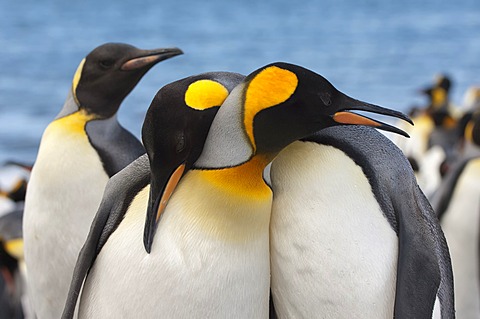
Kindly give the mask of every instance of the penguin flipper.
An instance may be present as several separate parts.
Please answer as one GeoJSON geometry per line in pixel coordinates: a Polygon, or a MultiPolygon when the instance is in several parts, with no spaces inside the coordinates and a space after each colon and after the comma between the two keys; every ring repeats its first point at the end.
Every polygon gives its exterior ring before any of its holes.
{"type": "Polygon", "coordinates": [[[441,220],[448,207],[448,206],[453,195],[454,190],[460,176],[464,169],[467,165],[471,158],[467,158],[457,162],[448,173],[438,188],[432,196],[431,200],[431,204],[439,220],[441,220]]]}
{"type": "Polygon", "coordinates": [[[149,164],[147,155],[145,153],[120,172],[112,177],[107,184],[101,204],[93,221],[87,238],[79,254],[74,270],[64,310],[62,315],[62,319],[72,319],[74,315],[75,310],[82,286],[89,272],[102,248],[110,236],[115,230],[120,223],[136,193],[148,185],[150,174],[149,164]]]}
{"type": "Polygon", "coordinates": [[[453,277],[450,258],[445,238],[432,208],[425,196],[417,185],[412,194],[413,201],[399,201],[394,204],[399,216],[399,250],[395,304],[395,318],[431,318],[437,297],[440,303],[442,318],[454,318],[453,277]]]}

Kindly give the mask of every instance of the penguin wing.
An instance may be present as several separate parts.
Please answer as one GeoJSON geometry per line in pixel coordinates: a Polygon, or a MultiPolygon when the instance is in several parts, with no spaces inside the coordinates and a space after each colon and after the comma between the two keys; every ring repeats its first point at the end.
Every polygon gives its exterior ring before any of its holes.
{"type": "Polygon", "coordinates": [[[437,295],[442,305],[442,318],[449,318],[454,316],[453,299],[453,279],[450,258],[445,238],[432,208],[425,196],[418,186],[410,164],[400,149],[382,134],[370,127],[354,126],[338,126],[325,129],[306,139],[312,141],[333,146],[343,151],[361,168],[368,179],[374,194],[385,216],[397,234],[399,242],[396,291],[394,314],[395,318],[431,318],[437,295]]]}
{"type": "Polygon", "coordinates": [[[437,218],[430,204],[418,186],[416,185],[406,197],[400,189],[394,205],[398,218],[399,255],[398,260],[395,311],[395,318],[430,318],[437,298],[440,303],[441,318],[455,318],[453,290],[453,278],[451,262],[447,244],[437,218]]]}
{"type": "Polygon", "coordinates": [[[148,157],[144,154],[110,179],[106,187],[101,204],[93,221],[87,238],[79,254],[74,270],[64,310],[62,316],[63,319],[72,319],[83,283],[102,248],[110,236],[118,226],[122,220],[131,202],[136,194],[142,189],[148,185],[150,178],[150,171],[148,157]]]}
{"type": "Polygon", "coordinates": [[[442,220],[443,215],[447,209],[454,191],[456,185],[460,176],[464,169],[467,165],[471,158],[467,158],[459,161],[454,165],[442,182],[438,188],[433,194],[430,202],[434,210],[437,215],[439,220],[442,220]]]}
{"type": "Polygon", "coordinates": [[[93,120],[88,122],[85,129],[89,138],[90,143],[95,148],[101,159],[105,170],[109,177],[111,177],[124,168],[140,156],[146,152],[140,141],[118,123],[116,116],[111,117],[111,118],[99,120],[93,120]]]}

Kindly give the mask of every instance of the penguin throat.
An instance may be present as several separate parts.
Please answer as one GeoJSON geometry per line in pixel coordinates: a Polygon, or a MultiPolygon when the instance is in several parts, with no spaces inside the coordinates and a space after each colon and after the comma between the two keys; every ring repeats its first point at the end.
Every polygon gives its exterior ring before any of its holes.
{"type": "Polygon", "coordinates": [[[272,195],[271,189],[266,185],[263,179],[263,171],[268,164],[273,159],[269,156],[261,155],[253,156],[249,161],[237,166],[211,170],[200,170],[198,171],[205,181],[226,193],[230,196],[243,197],[247,197],[250,199],[257,199],[262,200],[268,198],[272,195]]]}
{"type": "Polygon", "coordinates": [[[76,133],[85,134],[85,126],[87,122],[95,118],[93,115],[89,114],[84,110],[80,110],[78,111],[63,117],[57,119],[51,123],[51,126],[60,129],[64,131],[68,131],[70,133],[76,133]]]}

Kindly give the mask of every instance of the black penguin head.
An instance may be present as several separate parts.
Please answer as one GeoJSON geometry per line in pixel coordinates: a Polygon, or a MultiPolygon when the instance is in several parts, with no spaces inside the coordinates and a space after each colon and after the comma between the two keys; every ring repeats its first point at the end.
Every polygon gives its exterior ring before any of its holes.
{"type": "Polygon", "coordinates": [[[442,74],[444,73],[436,75],[435,80],[435,86],[438,87],[442,88],[448,93],[449,92],[452,85],[452,82],[450,78],[447,74],[442,74]]]}
{"type": "Polygon", "coordinates": [[[150,252],[157,223],[170,197],[181,178],[192,166],[200,155],[212,121],[220,106],[233,88],[245,78],[241,75],[236,73],[212,72],[186,78],[164,86],[155,96],[147,112],[142,131],[142,138],[149,158],[151,173],[150,192],[144,236],[144,244],[147,252],[150,252]]]}
{"type": "Polygon", "coordinates": [[[285,63],[275,63],[266,66],[249,75],[246,80],[247,84],[245,91],[245,128],[256,152],[276,153],[291,142],[308,136],[325,127],[342,124],[355,124],[366,125],[408,136],[405,132],[393,126],[350,112],[353,110],[370,112],[399,118],[412,123],[410,119],[402,113],[351,98],[339,91],[328,81],[323,76],[299,66],[285,63]]]}
{"type": "Polygon", "coordinates": [[[431,113],[438,110],[446,109],[448,106],[449,94],[452,84],[449,76],[445,74],[439,74],[435,76],[434,84],[430,86],[420,90],[420,93],[426,96],[428,100],[427,112],[431,113]]]}
{"type": "Polygon", "coordinates": [[[128,44],[114,43],[107,43],[98,47],[88,54],[85,59],[81,62],[75,74],[73,82],[73,94],[79,107],[87,111],[88,113],[97,115],[103,118],[112,116],[116,113],[121,103],[136,85],[147,71],[157,63],[164,60],[183,53],[179,48],[172,48],[148,50],[142,50],[128,44]]]}

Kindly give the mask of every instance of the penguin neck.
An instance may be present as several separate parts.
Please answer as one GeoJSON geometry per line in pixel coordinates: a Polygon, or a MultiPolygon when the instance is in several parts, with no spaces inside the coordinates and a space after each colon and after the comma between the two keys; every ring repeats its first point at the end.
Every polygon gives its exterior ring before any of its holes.
{"type": "Polygon", "coordinates": [[[270,159],[258,156],[241,165],[213,170],[201,170],[195,169],[188,172],[183,178],[168,205],[167,209],[174,209],[177,215],[181,212],[181,225],[188,225],[188,229],[194,229],[210,240],[232,243],[236,245],[268,240],[268,227],[270,219],[272,200],[272,192],[263,180],[262,175],[263,169],[270,159]]]}
{"type": "Polygon", "coordinates": [[[202,153],[195,163],[194,168],[216,169],[227,167],[238,166],[250,160],[254,154],[254,149],[247,135],[243,126],[244,110],[244,88],[245,84],[241,84],[234,88],[226,99],[217,113],[213,121],[206,139],[202,153]]]}
{"type": "Polygon", "coordinates": [[[263,155],[256,155],[246,162],[238,166],[222,168],[210,170],[196,170],[201,177],[208,183],[217,188],[222,192],[234,197],[245,197],[251,200],[258,199],[265,199],[271,196],[271,191],[263,179],[263,171],[268,164],[273,159],[269,156],[263,155]]]}
{"type": "Polygon", "coordinates": [[[55,119],[56,120],[74,113],[79,111],[80,109],[79,103],[77,101],[74,94],[73,89],[71,89],[68,94],[66,100],[62,109],[55,119]]]}
{"type": "Polygon", "coordinates": [[[89,114],[91,118],[102,119],[108,119],[115,116],[120,106],[120,103],[113,103],[111,100],[103,104],[97,105],[94,107],[88,107],[81,104],[72,88],[68,94],[65,102],[62,109],[56,117],[55,120],[71,115],[77,112],[82,112],[85,114],[89,114]]]}
{"type": "Polygon", "coordinates": [[[85,128],[87,122],[93,120],[95,116],[87,113],[87,112],[81,109],[75,112],[55,119],[49,126],[49,131],[53,130],[59,132],[63,134],[67,133],[72,134],[77,134],[86,135],[85,128]]]}

